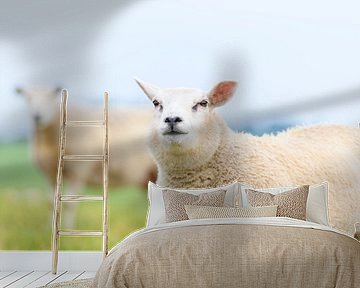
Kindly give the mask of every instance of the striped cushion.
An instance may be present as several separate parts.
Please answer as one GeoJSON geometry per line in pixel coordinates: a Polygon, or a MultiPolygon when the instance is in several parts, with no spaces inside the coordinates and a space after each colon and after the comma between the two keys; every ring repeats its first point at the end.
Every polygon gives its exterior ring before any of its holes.
{"type": "Polygon", "coordinates": [[[185,205],[185,209],[189,219],[217,218],[233,218],[238,217],[238,218],[261,217],[275,217],[277,212],[277,205],[271,206],[254,207],[244,208],[221,207],[199,206],[189,205],[185,205]]]}

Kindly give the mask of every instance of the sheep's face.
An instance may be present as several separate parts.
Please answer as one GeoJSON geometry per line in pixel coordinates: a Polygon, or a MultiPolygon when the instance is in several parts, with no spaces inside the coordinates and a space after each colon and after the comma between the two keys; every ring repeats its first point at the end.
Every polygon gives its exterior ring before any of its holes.
{"type": "Polygon", "coordinates": [[[201,134],[206,132],[210,127],[212,119],[213,109],[214,108],[223,104],[233,95],[236,86],[236,82],[230,81],[220,82],[215,88],[209,92],[204,92],[198,89],[184,88],[162,89],[150,84],[137,80],[137,82],[152,102],[154,106],[155,114],[154,132],[157,134],[158,138],[163,144],[168,145],[175,144],[187,147],[196,146],[201,134]]]}
{"type": "Polygon", "coordinates": [[[27,89],[17,88],[15,92],[24,96],[28,104],[29,110],[31,114],[32,119],[36,127],[42,127],[47,126],[51,122],[54,115],[57,112],[59,104],[59,100],[58,95],[61,89],[59,88],[53,89],[41,87],[34,87],[27,89]]]}

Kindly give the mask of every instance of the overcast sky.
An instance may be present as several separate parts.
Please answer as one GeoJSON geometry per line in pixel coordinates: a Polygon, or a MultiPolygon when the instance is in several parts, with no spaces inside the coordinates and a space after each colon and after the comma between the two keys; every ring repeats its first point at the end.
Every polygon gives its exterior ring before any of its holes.
{"type": "Polygon", "coordinates": [[[234,126],[258,125],[285,122],[289,123],[334,122],[355,125],[360,119],[360,5],[358,1],[266,1],[212,0],[84,1],[40,1],[3,0],[0,5],[0,84],[2,105],[0,105],[0,139],[22,136],[27,128],[26,105],[13,93],[15,85],[62,85],[68,88],[73,100],[92,103],[101,101],[101,94],[105,89],[110,92],[112,105],[132,105],[147,104],[147,100],[133,82],[133,75],[163,87],[188,86],[208,90],[220,80],[231,79],[239,81],[239,90],[231,103],[221,109],[222,115],[234,126]]]}

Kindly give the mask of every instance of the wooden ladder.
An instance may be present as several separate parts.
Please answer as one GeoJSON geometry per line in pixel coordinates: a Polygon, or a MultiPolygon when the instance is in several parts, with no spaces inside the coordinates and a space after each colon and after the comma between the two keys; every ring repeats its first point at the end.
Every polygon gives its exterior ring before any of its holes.
{"type": "Polygon", "coordinates": [[[53,225],[52,232],[52,273],[57,274],[59,244],[60,236],[102,236],[102,247],[103,257],[105,258],[108,252],[108,176],[109,154],[108,129],[108,93],[104,92],[104,113],[103,120],[97,121],[67,121],[67,101],[68,95],[67,90],[63,89],[61,97],[60,113],[59,154],[57,176],[57,180],[54,197],[53,225]],[[65,161],[99,161],[103,162],[103,196],[62,195],[61,193],[63,184],[63,170],[65,161]],[[103,212],[102,231],[61,230],[61,202],[78,202],[80,201],[103,201],[103,212]],[[80,127],[80,126],[104,127],[103,155],[65,155],[66,137],[66,133],[67,127],[80,127]]]}

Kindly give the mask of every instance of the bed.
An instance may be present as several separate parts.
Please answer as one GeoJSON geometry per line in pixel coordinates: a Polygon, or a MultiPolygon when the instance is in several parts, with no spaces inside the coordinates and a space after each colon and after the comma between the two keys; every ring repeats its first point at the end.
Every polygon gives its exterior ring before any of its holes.
{"type": "MultiPolygon", "coordinates": [[[[276,287],[326,287],[353,288],[360,287],[360,242],[346,233],[337,230],[327,225],[285,217],[272,217],[193,219],[173,222],[155,221],[150,206],[149,219],[154,223],[145,228],[130,235],[111,250],[98,271],[93,283],[93,287],[276,287]]],[[[227,189],[227,202],[236,202],[236,189],[227,189]],[[229,198],[229,194],[235,196],[229,198]]],[[[154,200],[150,194],[150,204],[154,205],[154,200]]]]}
{"type": "Polygon", "coordinates": [[[267,217],[265,218],[247,218],[186,220],[144,229],[133,234],[113,248],[97,272],[93,285],[95,287],[280,287],[354,287],[360,287],[360,243],[356,239],[325,226],[294,219],[278,217],[267,217]]]}

